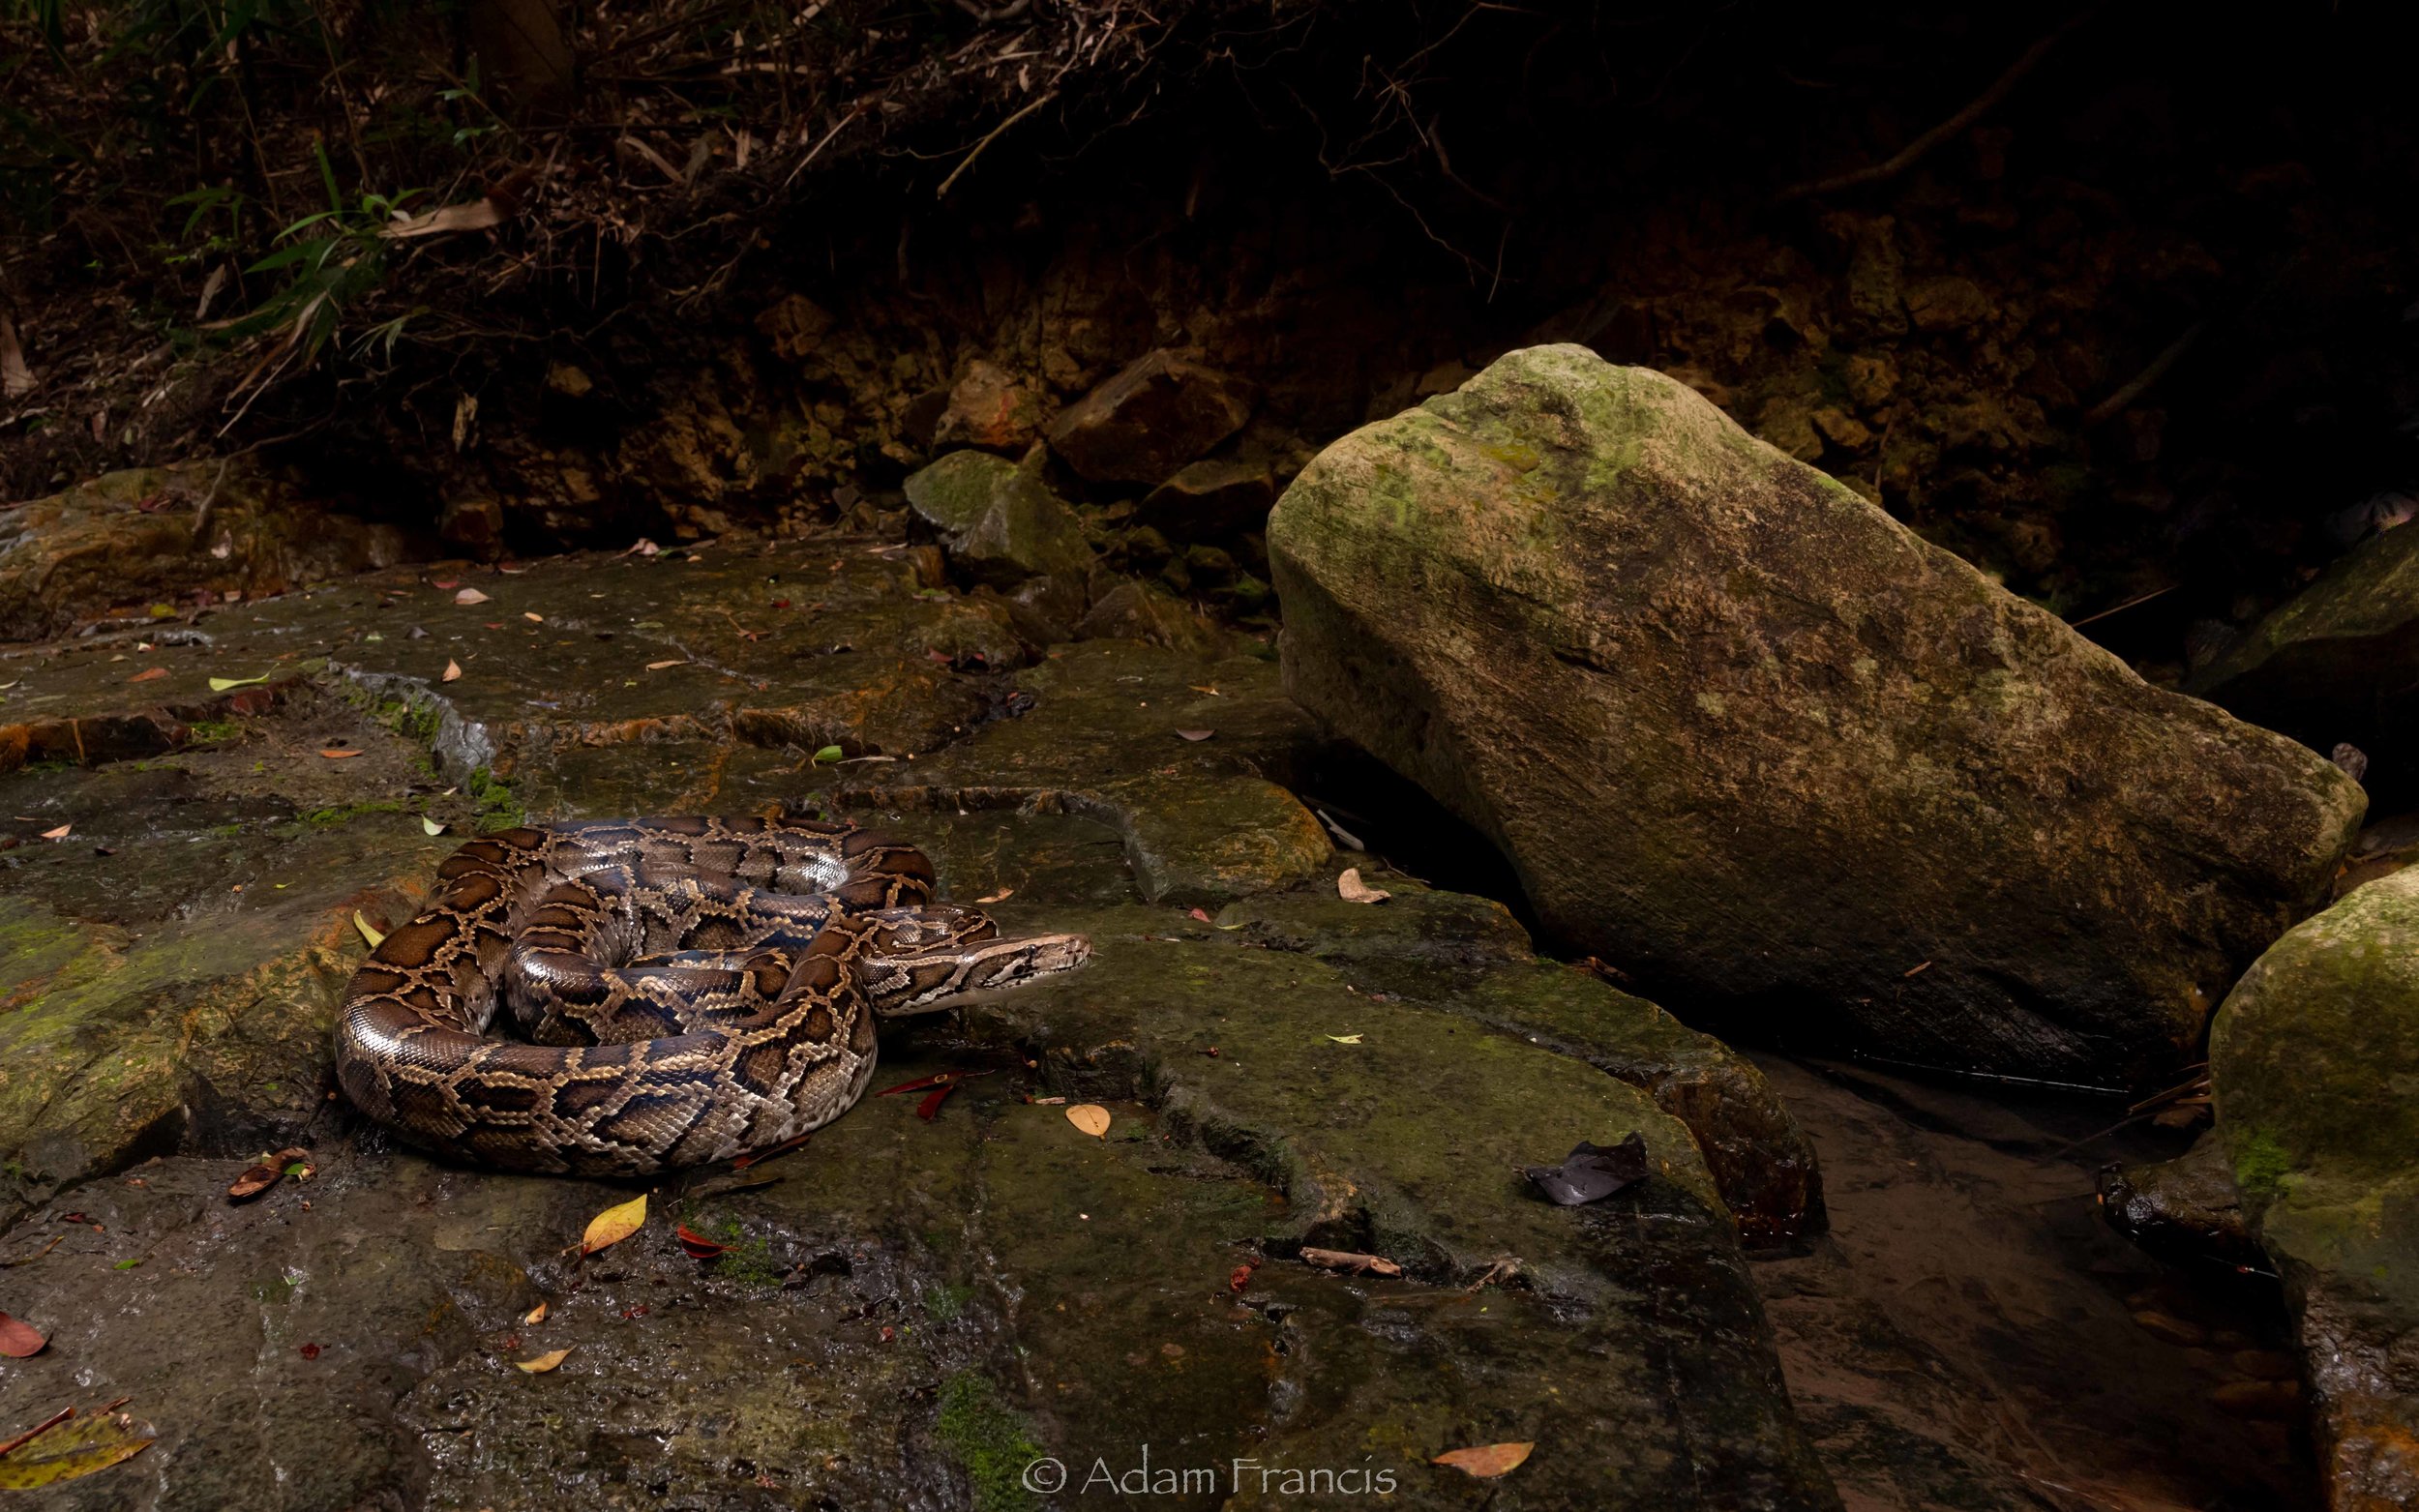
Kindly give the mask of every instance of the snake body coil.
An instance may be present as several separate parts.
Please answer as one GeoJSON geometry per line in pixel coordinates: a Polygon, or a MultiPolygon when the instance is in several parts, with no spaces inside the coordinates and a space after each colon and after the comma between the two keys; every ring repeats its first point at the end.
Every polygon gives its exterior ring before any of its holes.
{"type": "Polygon", "coordinates": [[[356,1106],[413,1143],[477,1164],[538,1171],[623,1176],[710,1162],[782,1142],[840,1116],[860,1097],[875,1067],[877,1020],[937,1010],[971,993],[1082,965],[1090,943],[1072,934],[1003,940],[981,913],[931,903],[935,874],[922,852],[845,823],[687,817],[519,828],[470,841],[441,864],[430,905],[381,942],[352,980],[340,1014],[336,1061],[341,1084],[356,1106]],[[489,1037],[497,1010],[507,1011],[531,1043],[489,1037]]]}

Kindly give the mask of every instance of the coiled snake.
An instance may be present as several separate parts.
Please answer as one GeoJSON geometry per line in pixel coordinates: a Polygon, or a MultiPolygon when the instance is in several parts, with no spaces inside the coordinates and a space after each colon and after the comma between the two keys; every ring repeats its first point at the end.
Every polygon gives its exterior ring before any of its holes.
{"type": "Polygon", "coordinates": [[[876,1021],[941,1009],[971,993],[1082,965],[1090,942],[1072,934],[1003,940],[982,913],[931,903],[935,873],[921,851],[850,825],[791,819],[665,818],[518,828],[469,841],[442,863],[431,904],[384,938],[351,981],[338,1021],[337,1072],[353,1104],[413,1143],[477,1164],[546,1172],[640,1174],[724,1159],[787,1141],[840,1116],[861,1096],[876,1064],[876,1021]],[[531,1044],[487,1035],[498,1007],[510,1013],[531,1044]]]}

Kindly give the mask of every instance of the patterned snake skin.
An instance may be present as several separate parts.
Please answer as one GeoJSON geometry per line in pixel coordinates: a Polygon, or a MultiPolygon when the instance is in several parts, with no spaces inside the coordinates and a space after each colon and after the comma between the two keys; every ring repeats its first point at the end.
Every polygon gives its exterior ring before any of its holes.
{"type": "Polygon", "coordinates": [[[386,937],[351,981],[338,1024],[340,1083],[357,1107],[415,1144],[473,1163],[536,1171],[626,1176],[716,1161],[787,1141],[839,1117],[861,1096],[876,1064],[876,1020],[941,1009],[969,993],[1083,965],[1090,942],[1072,934],[1003,940],[981,913],[931,903],[934,874],[922,852],[845,823],[687,817],[519,828],[470,841],[442,863],[431,905],[386,937]],[[533,1043],[487,1036],[500,1006],[533,1043]]]}

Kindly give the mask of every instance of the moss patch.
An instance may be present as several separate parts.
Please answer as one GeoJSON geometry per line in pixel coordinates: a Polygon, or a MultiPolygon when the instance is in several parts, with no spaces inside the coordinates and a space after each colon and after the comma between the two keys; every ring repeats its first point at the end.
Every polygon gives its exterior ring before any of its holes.
{"type": "Polygon", "coordinates": [[[977,1512],[1021,1512],[1037,1504],[1023,1483],[1025,1468],[1043,1454],[1023,1418],[1006,1407],[990,1381],[973,1371],[962,1371],[950,1377],[943,1384],[937,1432],[941,1441],[967,1473],[977,1512]]]}

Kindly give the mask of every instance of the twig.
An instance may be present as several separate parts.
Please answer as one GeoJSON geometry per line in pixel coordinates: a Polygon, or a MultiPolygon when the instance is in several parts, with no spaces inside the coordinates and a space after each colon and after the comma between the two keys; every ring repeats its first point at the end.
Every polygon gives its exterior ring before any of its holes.
{"type": "Polygon", "coordinates": [[[978,141],[942,182],[936,193],[936,198],[944,198],[952,187],[979,157],[988,146],[1018,122],[1036,111],[1055,98],[1055,92],[1047,92],[1012,114],[978,141]]]}
{"type": "Polygon", "coordinates": [[[2084,427],[2096,427],[2127,409],[2167,372],[2205,329],[2206,321],[2194,324],[2153,359],[2136,376],[2105,399],[2083,416],[2084,427]]]}
{"type": "Polygon", "coordinates": [[[2096,611],[2081,618],[2067,622],[2070,628],[2078,628],[2114,615],[2175,591],[2177,585],[2171,584],[2139,595],[2110,607],[2096,611]]]}
{"type": "MultiPolygon", "coordinates": [[[[843,131],[856,120],[863,112],[863,105],[853,108],[805,154],[783,181],[783,189],[787,189],[812,161],[843,131]]],[[[599,246],[601,258],[601,240],[599,246]]]]}
{"type": "Polygon", "coordinates": [[[75,1416],[75,1408],[72,1406],[61,1409],[46,1420],[5,1443],[0,1445],[0,1458],[4,1458],[35,1438],[65,1422],[75,1416]]]}
{"type": "Polygon", "coordinates": [[[1777,202],[1784,203],[1839,190],[1888,180],[1905,171],[1933,148],[1964,132],[1996,104],[2067,36],[2090,18],[2096,8],[2087,7],[2056,29],[2035,43],[1986,90],[1949,119],[1918,136],[1898,153],[1882,163],[1825,179],[1801,183],[1782,191],[1777,202]]]}

